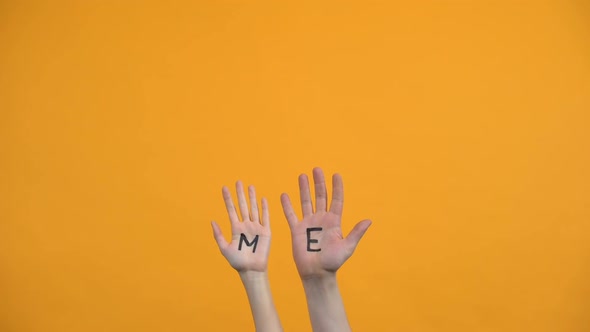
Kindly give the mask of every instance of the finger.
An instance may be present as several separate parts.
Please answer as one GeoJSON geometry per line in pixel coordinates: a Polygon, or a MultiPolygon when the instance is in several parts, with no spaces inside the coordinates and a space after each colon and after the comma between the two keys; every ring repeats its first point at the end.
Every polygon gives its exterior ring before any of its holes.
{"type": "Polygon", "coordinates": [[[330,212],[334,213],[340,216],[342,215],[343,207],[344,194],[343,193],[343,183],[342,178],[340,174],[334,174],[332,180],[332,198],[330,208],[330,212]]]}
{"type": "Polygon", "coordinates": [[[256,194],[255,189],[253,185],[250,185],[248,188],[250,203],[251,211],[251,218],[253,222],[255,222],[259,223],[259,211],[257,203],[256,194]]]}
{"type": "Polygon", "coordinates": [[[228,244],[224,237],[220,228],[216,222],[212,221],[211,223],[213,231],[213,234],[217,244],[220,250],[223,252],[228,245],[228,244]]]}
{"type": "Polygon", "coordinates": [[[303,214],[303,218],[304,218],[313,214],[313,209],[308,178],[306,174],[301,174],[299,177],[299,181],[300,197],[302,210],[303,214]]]}
{"type": "Polygon", "coordinates": [[[249,211],[248,210],[248,206],[245,195],[243,185],[241,181],[237,181],[236,184],[236,188],[238,200],[238,203],[242,220],[243,221],[250,221],[249,211]]]}
{"type": "Polygon", "coordinates": [[[348,244],[351,249],[351,251],[354,251],[359,242],[371,224],[371,220],[366,219],[356,224],[352,230],[346,238],[346,240],[348,244]]]}
{"type": "Polygon", "coordinates": [[[323,172],[320,167],[315,167],[313,171],[314,184],[316,200],[316,212],[326,211],[327,207],[327,193],[324,176],[323,172]]]}
{"type": "Polygon", "coordinates": [[[284,214],[291,228],[295,226],[297,224],[298,220],[296,215],[292,207],[292,205],[288,195],[284,192],[281,196],[281,202],[283,209],[284,214]]]}
{"type": "Polygon", "coordinates": [[[239,222],[239,218],[236,211],[231,194],[229,190],[226,186],[223,186],[222,191],[222,193],[225,203],[228,214],[233,227],[234,224],[239,222]]]}
{"type": "Polygon", "coordinates": [[[270,228],[270,220],[268,204],[267,200],[263,197],[261,201],[262,209],[262,225],[265,227],[270,228]]]}

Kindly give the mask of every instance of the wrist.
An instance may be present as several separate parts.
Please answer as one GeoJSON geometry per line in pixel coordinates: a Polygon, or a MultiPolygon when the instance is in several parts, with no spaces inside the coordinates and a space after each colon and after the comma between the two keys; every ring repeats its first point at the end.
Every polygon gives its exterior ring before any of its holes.
{"type": "Polygon", "coordinates": [[[335,279],[336,277],[336,272],[324,271],[320,273],[301,275],[300,276],[300,277],[303,283],[316,283],[323,282],[329,280],[335,279]]]}
{"type": "Polygon", "coordinates": [[[315,275],[301,276],[302,283],[305,289],[326,290],[337,286],[336,272],[331,272],[323,274],[319,275],[315,275]]]}
{"type": "Polygon", "coordinates": [[[314,331],[340,331],[338,332],[350,331],[350,327],[347,318],[342,298],[339,289],[335,272],[312,276],[302,277],[303,286],[305,294],[311,321],[314,331]]]}
{"type": "Polygon", "coordinates": [[[248,270],[246,271],[238,271],[240,277],[244,282],[248,281],[249,282],[263,281],[268,280],[268,275],[267,271],[256,271],[248,270]]]}
{"type": "Polygon", "coordinates": [[[250,295],[262,296],[264,297],[270,294],[270,286],[267,272],[253,271],[240,271],[239,273],[241,281],[245,288],[246,292],[250,295]]]}
{"type": "Polygon", "coordinates": [[[238,271],[249,301],[251,310],[253,317],[256,331],[282,331],[281,323],[275,308],[269,282],[267,271],[238,271]]]}

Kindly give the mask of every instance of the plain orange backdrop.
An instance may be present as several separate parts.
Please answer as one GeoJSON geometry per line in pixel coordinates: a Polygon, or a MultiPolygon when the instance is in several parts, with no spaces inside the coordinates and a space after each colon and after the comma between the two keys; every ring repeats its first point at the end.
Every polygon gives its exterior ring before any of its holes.
{"type": "Polygon", "coordinates": [[[278,198],[283,191],[297,197],[297,175],[318,166],[343,175],[346,199],[343,227],[346,234],[357,221],[368,217],[374,222],[355,253],[338,274],[351,324],[356,331],[553,331],[590,331],[590,4],[586,1],[161,1],[4,1],[0,2],[0,330],[4,332],[99,331],[252,331],[253,327],[247,300],[237,275],[222,258],[211,235],[210,220],[218,220],[227,235],[229,228],[220,189],[241,179],[269,198],[274,236],[269,271],[275,300],[286,331],[310,331],[303,291],[291,257],[289,232],[278,198]]]}

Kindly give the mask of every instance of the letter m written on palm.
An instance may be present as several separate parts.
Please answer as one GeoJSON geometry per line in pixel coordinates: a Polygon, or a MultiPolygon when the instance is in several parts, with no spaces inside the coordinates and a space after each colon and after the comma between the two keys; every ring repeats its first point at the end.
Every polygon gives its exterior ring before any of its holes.
{"type": "Polygon", "coordinates": [[[244,244],[249,247],[253,246],[253,253],[255,253],[258,242],[259,236],[260,235],[256,235],[252,241],[253,242],[249,242],[245,234],[241,232],[240,236],[240,240],[238,246],[238,250],[242,251],[242,243],[246,243],[244,244]]]}

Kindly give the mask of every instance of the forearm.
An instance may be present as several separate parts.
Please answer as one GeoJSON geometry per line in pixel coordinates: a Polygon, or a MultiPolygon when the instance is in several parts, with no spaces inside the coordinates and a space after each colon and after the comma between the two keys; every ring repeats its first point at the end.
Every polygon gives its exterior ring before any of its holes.
{"type": "Polygon", "coordinates": [[[342,298],[338,286],[335,273],[324,276],[307,278],[302,279],[312,326],[314,332],[342,332],[351,331],[346,314],[342,298]]]}
{"type": "Polygon", "coordinates": [[[249,271],[247,272],[240,272],[240,277],[245,288],[248,298],[256,329],[259,332],[268,332],[283,331],[272,297],[267,272],[262,272],[249,271]]]}

